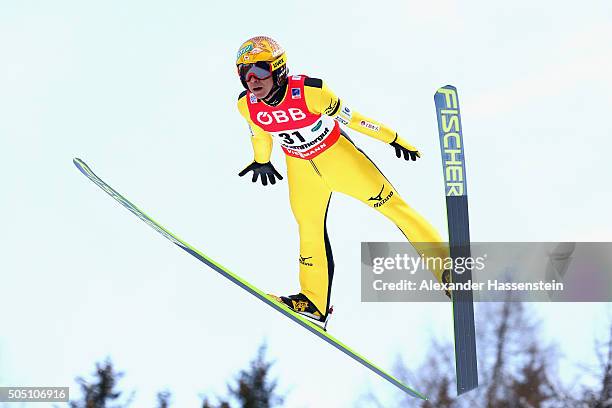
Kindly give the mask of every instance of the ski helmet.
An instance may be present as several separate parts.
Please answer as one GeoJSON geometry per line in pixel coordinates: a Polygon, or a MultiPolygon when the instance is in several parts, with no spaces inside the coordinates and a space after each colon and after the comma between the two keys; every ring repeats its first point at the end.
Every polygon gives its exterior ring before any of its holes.
{"type": "Polygon", "coordinates": [[[260,79],[264,79],[272,75],[274,84],[273,90],[283,85],[287,80],[288,71],[286,63],[286,55],[284,50],[276,41],[269,37],[265,36],[257,36],[249,39],[240,46],[237,54],[236,63],[239,77],[245,89],[248,89],[247,82],[249,76],[254,75],[260,79]],[[265,75],[267,71],[268,76],[265,75]]]}

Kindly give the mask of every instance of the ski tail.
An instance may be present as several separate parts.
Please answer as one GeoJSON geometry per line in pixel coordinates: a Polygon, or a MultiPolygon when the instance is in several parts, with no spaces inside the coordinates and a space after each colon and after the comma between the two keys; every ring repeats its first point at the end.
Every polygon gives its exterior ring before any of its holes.
{"type": "Polygon", "coordinates": [[[156,231],[185,251],[254,296],[283,314],[306,329],[355,360],[411,396],[425,400],[427,399],[424,395],[414,390],[399,380],[377,366],[328,333],[321,327],[276,302],[260,290],[199,251],[178,237],[158,223],[107,184],[90,169],[85,162],[75,157],[73,161],[78,170],[123,206],[156,231]]]}
{"type": "MultiPolygon", "coordinates": [[[[470,243],[467,186],[464,149],[460,112],[457,90],[454,86],[448,85],[438,89],[434,97],[436,108],[444,177],[447,213],[450,253],[453,259],[470,257],[470,243]]],[[[457,389],[459,395],[478,387],[477,356],[475,334],[473,298],[472,290],[459,290],[452,293],[454,325],[457,389]]],[[[468,267],[463,274],[452,272],[452,282],[465,283],[472,280],[472,272],[468,267]]]]}

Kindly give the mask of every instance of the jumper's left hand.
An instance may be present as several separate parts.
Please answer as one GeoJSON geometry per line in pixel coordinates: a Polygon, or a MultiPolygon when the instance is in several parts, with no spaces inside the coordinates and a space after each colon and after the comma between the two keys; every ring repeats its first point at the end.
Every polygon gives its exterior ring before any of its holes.
{"type": "Polygon", "coordinates": [[[395,148],[397,157],[401,159],[403,155],[404,160],[409,161],[411,160],[414,161],[421,157],[419,151],[411,145],[407,143],[396,134],[396,138],[390,144],[395,148]]]}

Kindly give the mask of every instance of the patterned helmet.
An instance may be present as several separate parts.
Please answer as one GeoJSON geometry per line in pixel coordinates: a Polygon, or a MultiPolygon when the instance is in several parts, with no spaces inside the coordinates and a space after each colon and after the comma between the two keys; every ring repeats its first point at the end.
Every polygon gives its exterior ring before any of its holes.
{"type": "Polygon", "coordinates": [[[243,68],[252,64],[262,65],[262,63],[268,67],[273,77],[275,86],[281,86],[286,82],[288,73],[286,62],[286,55],[284,50],[276,41],[269,37],[265,36],[256,36],[244,42],[240,47],[237,54],[236,64],[242,84],[247,89],[246,79],[242,73],[246,71],[243,68]]]}

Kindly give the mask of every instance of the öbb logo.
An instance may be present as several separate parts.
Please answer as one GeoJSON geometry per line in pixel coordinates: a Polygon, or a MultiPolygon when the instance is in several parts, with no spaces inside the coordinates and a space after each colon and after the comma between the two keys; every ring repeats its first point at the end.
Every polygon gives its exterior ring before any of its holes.
{"type": "Polygon", "coordinates": [[[298,108],[288,108],[286,112],[282,110],[278,110],[269,112],[259,112],[256,117],[258,122],[264,125],[272,124],[272,122],[280,123],[284,123],[289,122],[290,119],[294,121],[298,121],[306,118],[306,114],[302,110],[298,108]]]}

